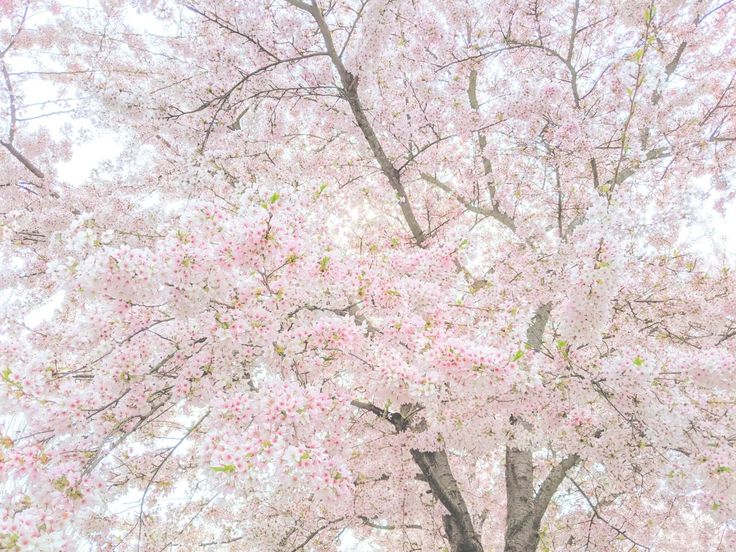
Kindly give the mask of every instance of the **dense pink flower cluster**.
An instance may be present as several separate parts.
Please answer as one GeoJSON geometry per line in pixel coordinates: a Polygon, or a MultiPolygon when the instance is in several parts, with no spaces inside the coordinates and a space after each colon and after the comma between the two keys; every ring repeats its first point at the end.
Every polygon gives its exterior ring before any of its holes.
{"type": "Polygon", "coordinates": [[[736,9],[728,2],[673,1],[591,2],[418,2],[378,0],[108,1],[84,8],[46,0],[0,2],[0,550],[333,550],[349,534],[383,550],[459,550],[447,514],[488,551],[500,549],[513,528],[512,455],[524,452],[534,470],[534,501],[562,469],[535,536],[540,550],[726,550],[736,549],[734,374],[736,367],[736,300],[733,255],[695,236],[711,232],[716,211],[731,212],[736,171],[736,9]],[[115,135],[122,151],[86,178],[68,182],[58,168],[88,131],[74,124],[56,130],[50,116],[74,117],[115,135]]]}

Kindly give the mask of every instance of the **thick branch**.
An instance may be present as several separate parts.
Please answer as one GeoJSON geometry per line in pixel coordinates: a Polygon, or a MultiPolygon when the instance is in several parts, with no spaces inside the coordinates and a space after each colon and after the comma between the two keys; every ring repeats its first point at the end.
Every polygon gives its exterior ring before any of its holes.
{"type": "Polygon", "coordinates": [[[25,156],[11,143],[3,141],[0,141],[0,145],[1,145],[12,155],[19,161],[33,174],[37,177],[41,179],[45,178],[45,174],[29,159],[25,156]]]}
{"type": "Polygon", "coordinates": [[[291,4],[309,13],[317,23],[327,51],[333,65],[337,71],[341,82],[343,98],[348,102],[356,122],[368,144],[383,173],[397,195],[403,216],[417,244],[421,244],[425,241],[426,237],[414,214],[403,184],[400,178],[400,172],[393,164],[386,153],[367,116],[362,103],[358,94],[359,77],[354,75],[347,70],[335,47],[331,32],[320,9],[314,1],[310,6],[298,0],[286,0],[291,4]]]}
{"type": "Polygon", "coordinates": [[[543,336],[551,313],[552,303],[548,302],[540,306],[535,313],[530,324],[527,329],[526,335],[527,343],[533,350],[540,351],[543,344],[543,336]]]}
{"type": "Polygon", "coordinates": [[[568,472],[581,459],[575,454],[567,457],[554,467],[542,483],[536,494],[534,492],[534,473],[532,452],[508,446],[506,453],[506,466],[507,512],[505,543],[505,552],[533,552],[537,548],[541,523],[550,501],[568,472]]]}
{"type": "Polygon", "coordinates": [[[512,218],[508,215],[500,210],[497,205],[490,209],[475,204],[467,200],[457,192],[437,178],[427,173],[421,173],[421,177],[426,181],[443,190],[455,199],[469,211],[485,216],[487,216],[495,219],[511,230],[512,232],[516,232],[516,227],[512,218]]]}
{"type": "Polygon", "coordinates": [[[542,518],[553,496],[564,479],[568,471],[580,461],[580,457],[576,454],[572,454],[564,459],[552,469],[540,487],[536,494],[534,501],[534,511],[536,526],[539,527],[542,518]]]}
{"type": "Polygon", "coordinates": [[[533,495],[533,460],[531,451],[511,447],[507,447],[506,452],[505,472],[507,501],[507,511],[505,541],[505,552],[524,552],[536,549],[536,541],[533,548],[528,548],[533,537],[531,529],[534,508],[533,495]]]}
{"type": "MultiPolygon", "coordinates": [[[[609,194],[613,192],[614,188],[635,174],[641,165],[641,162],[635,160],[631,165],[624,168],[617,172],[612,180],[610,180],[606,183],[608,186],[609,194]]],[[[672,155],[671,151],[665,147],[659,147],[648,151],[645,156],[645,161],[657,160],[672,155]]]]}
{"type": "Polygon", "coordinates": [[[364,523],[366,525],[374,529],[384,530],[389,531],[399,529],[412,529],[421,530],[423,529],[422,525],[416,524],[405,524],[400,526],[387,524],[381,524],[373,521],[365,516],[358,516],[364,523]]]}

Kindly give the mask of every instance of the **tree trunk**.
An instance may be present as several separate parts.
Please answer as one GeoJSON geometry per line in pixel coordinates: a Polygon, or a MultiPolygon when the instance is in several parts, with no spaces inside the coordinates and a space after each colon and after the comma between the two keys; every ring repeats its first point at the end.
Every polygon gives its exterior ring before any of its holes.
{"type": "Polygon", "coordinates": [[[507,510],[505,541],[504,552],[535,552],[539,538],[539,524],[535,523],[534,506],[533,465],[531,451],[514,448],[507,448],[505,468],[506,476],[507,510]]]}
{"type": "MultiPolygon", "coordinates": [[[[580,460],[576,454],[572,454],[553,467],[535,494],[533,460],[532,451],[507,446],[505,468],[507,499],[507,514],[504,552],[536,552],[539,541],[539,532],[542,519],[552,497],[567,473],[580,460]]],[[[443,524],[451,552],[483,552],[480,535],[476,530],[458,484],[451,471],[446,450],[422,451],[411,449],[411,455],[428,483],[435,498],[440,501],[448,512],[443,518],[443,524]]],[[[370,403],[355,400],[352,404],[390,422],[399,434],[411,428],[421,431],[421,420],[411,420],[411,405],[403,405],[401,412],[388,412],[370,403]]],[[[535,351],[541,348],[543,333],[550,315],[551,304],[547,303],[539,307],[527,331],[527,341],[535,351]]],[[[512,422],[527,425],[523,420],[513,417],[512,422]]]]}
{"type": "Polygon", "coordinates": [[[434,495],[445,507],[449,513],[443,517],[444,527],[450,547],[450,552],[483,552],[480,537],[476,532],[466,504],[458,485],[450,469],[448,458],[445,450],[435,451],[420,451],[412,449],[411,453],[414,460],[427,480],[434,495]]]}
{"type": "Polygon", "coordinates": [[[504,552],[535,552],[538,545],[541,522],[551,499],[569,470],[580,461],[576,453],[568,456],[552,468],[535,494],[534,483],[533,458],[531,451],[507,447],[505,469],[507,498],[507,514],[504,552]]]}

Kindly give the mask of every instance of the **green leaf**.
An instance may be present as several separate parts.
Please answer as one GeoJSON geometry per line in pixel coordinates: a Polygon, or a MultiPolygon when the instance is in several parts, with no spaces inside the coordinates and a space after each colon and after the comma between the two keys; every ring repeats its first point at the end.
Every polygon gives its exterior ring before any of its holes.
{"type": "Polygon", "coordinates": [[[644,53],[644,49],[642,48],[633,53],[633,57],[635,61],[640,62],[643,57],[644,53]]]}
{"type": "Polygon", "coordinates": [[[656,12],[656,8],[657,7],[653,6],[649,9],[646,9],[644,13],[644,19],[646,24],[648,24],[652,21],[654,16],[656,12]]]}
{"type": "Polygon", "coordinates": [[[83,494],[81,492],[78,488],[74,487],[75,488],[69,488],[66,492],[65,494],[70,498],[74,500],[78,500],[82,498],[83,498],[83,494]]]}
{"type": "Polygon", "coordinates": [[[514,355],[512,358],[512,361],[516,361],[520,359],[524,354],[524,351],[520,350],[518,350],[514,355]]]}
{"type": "Polygon", "coordinates": [[[20,538],[17,533],[4,533],[0,533],[0,542],[3,546],[3,550],[17,550],[17,544],[20,538]]]}
{"type": "Polygon", "coordinates": [[[276,192],[270,196],[269,201],[270,204],[274,204],[280,198],[280,194],[276,192]]]}
{"type": "Polygon", "coordinates": [[[320,260],[319,267],[320,272],[324,273],[327,270],[330,259],[329,257],[325,256],[320,260]]]}
{"type": "Polygon", "coordinates": [[[211,466],[211,469],[216,472],[232,473],[236,471],[235,465],[231,464],[226,464],[228,465],[218,466],[211,466]]]}
{"type": "Polygon", "coordinates": [[[638,356],[633,360],[633,364],[639,367],[643,365],[644,364],[644,360],[638,356]]]}
{"type": "Polygon", "coordinates": [[[221,317],[220,313],[215,313],[215,320],[218,326],[219,327],[223,329],[229,329],[230,325],[230,323],[221,319],[221,317]]]}
{"type": "Polygon", "coordinates": [[[386,403],[383,410],[384,416],[388,414],[390,406],[391,406],[392,402],[389,398],[386,403]]]}
{"type": "Polygon", "coordinates": [[[716,469],[716,473],[720,474],[723,473],[729,473],[733,472],[733,469],[727,466],[720,466],[716,469]]]}
{"type": "Polygon", "coordinates": [[[70,484],[68,478],[64,475],[62,475],[54,480],[53,483],[54,488],[59,491],[64,491],[70,484]]]}

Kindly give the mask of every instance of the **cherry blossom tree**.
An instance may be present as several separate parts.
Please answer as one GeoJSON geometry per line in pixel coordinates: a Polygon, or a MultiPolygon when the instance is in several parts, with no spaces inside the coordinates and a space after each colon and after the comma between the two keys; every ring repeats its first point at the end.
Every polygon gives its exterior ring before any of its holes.
{"type": "Polygon", "coordinates": [[[0,265],[2,300],[0,327],[0,550],[311,551],[345,549],[346,534],[378,550],[471,552],[736,550],[736,385],[736,301],[733,257],[704,238],[733,202],[736,159],[736,4],[729,0],[497,0],[232,0],[115,0],[70,4],[48,0],[1,0],[0,7],[0,265]],[[123,152],[83,181],[66,182],[57,169],[83,137],[51,121],[67,113],[117,136],[123,152]],[[40,81],[52,98],[35,101],[40,81]],[[46,319],[28,321],[40,308],[46,319]]]}

